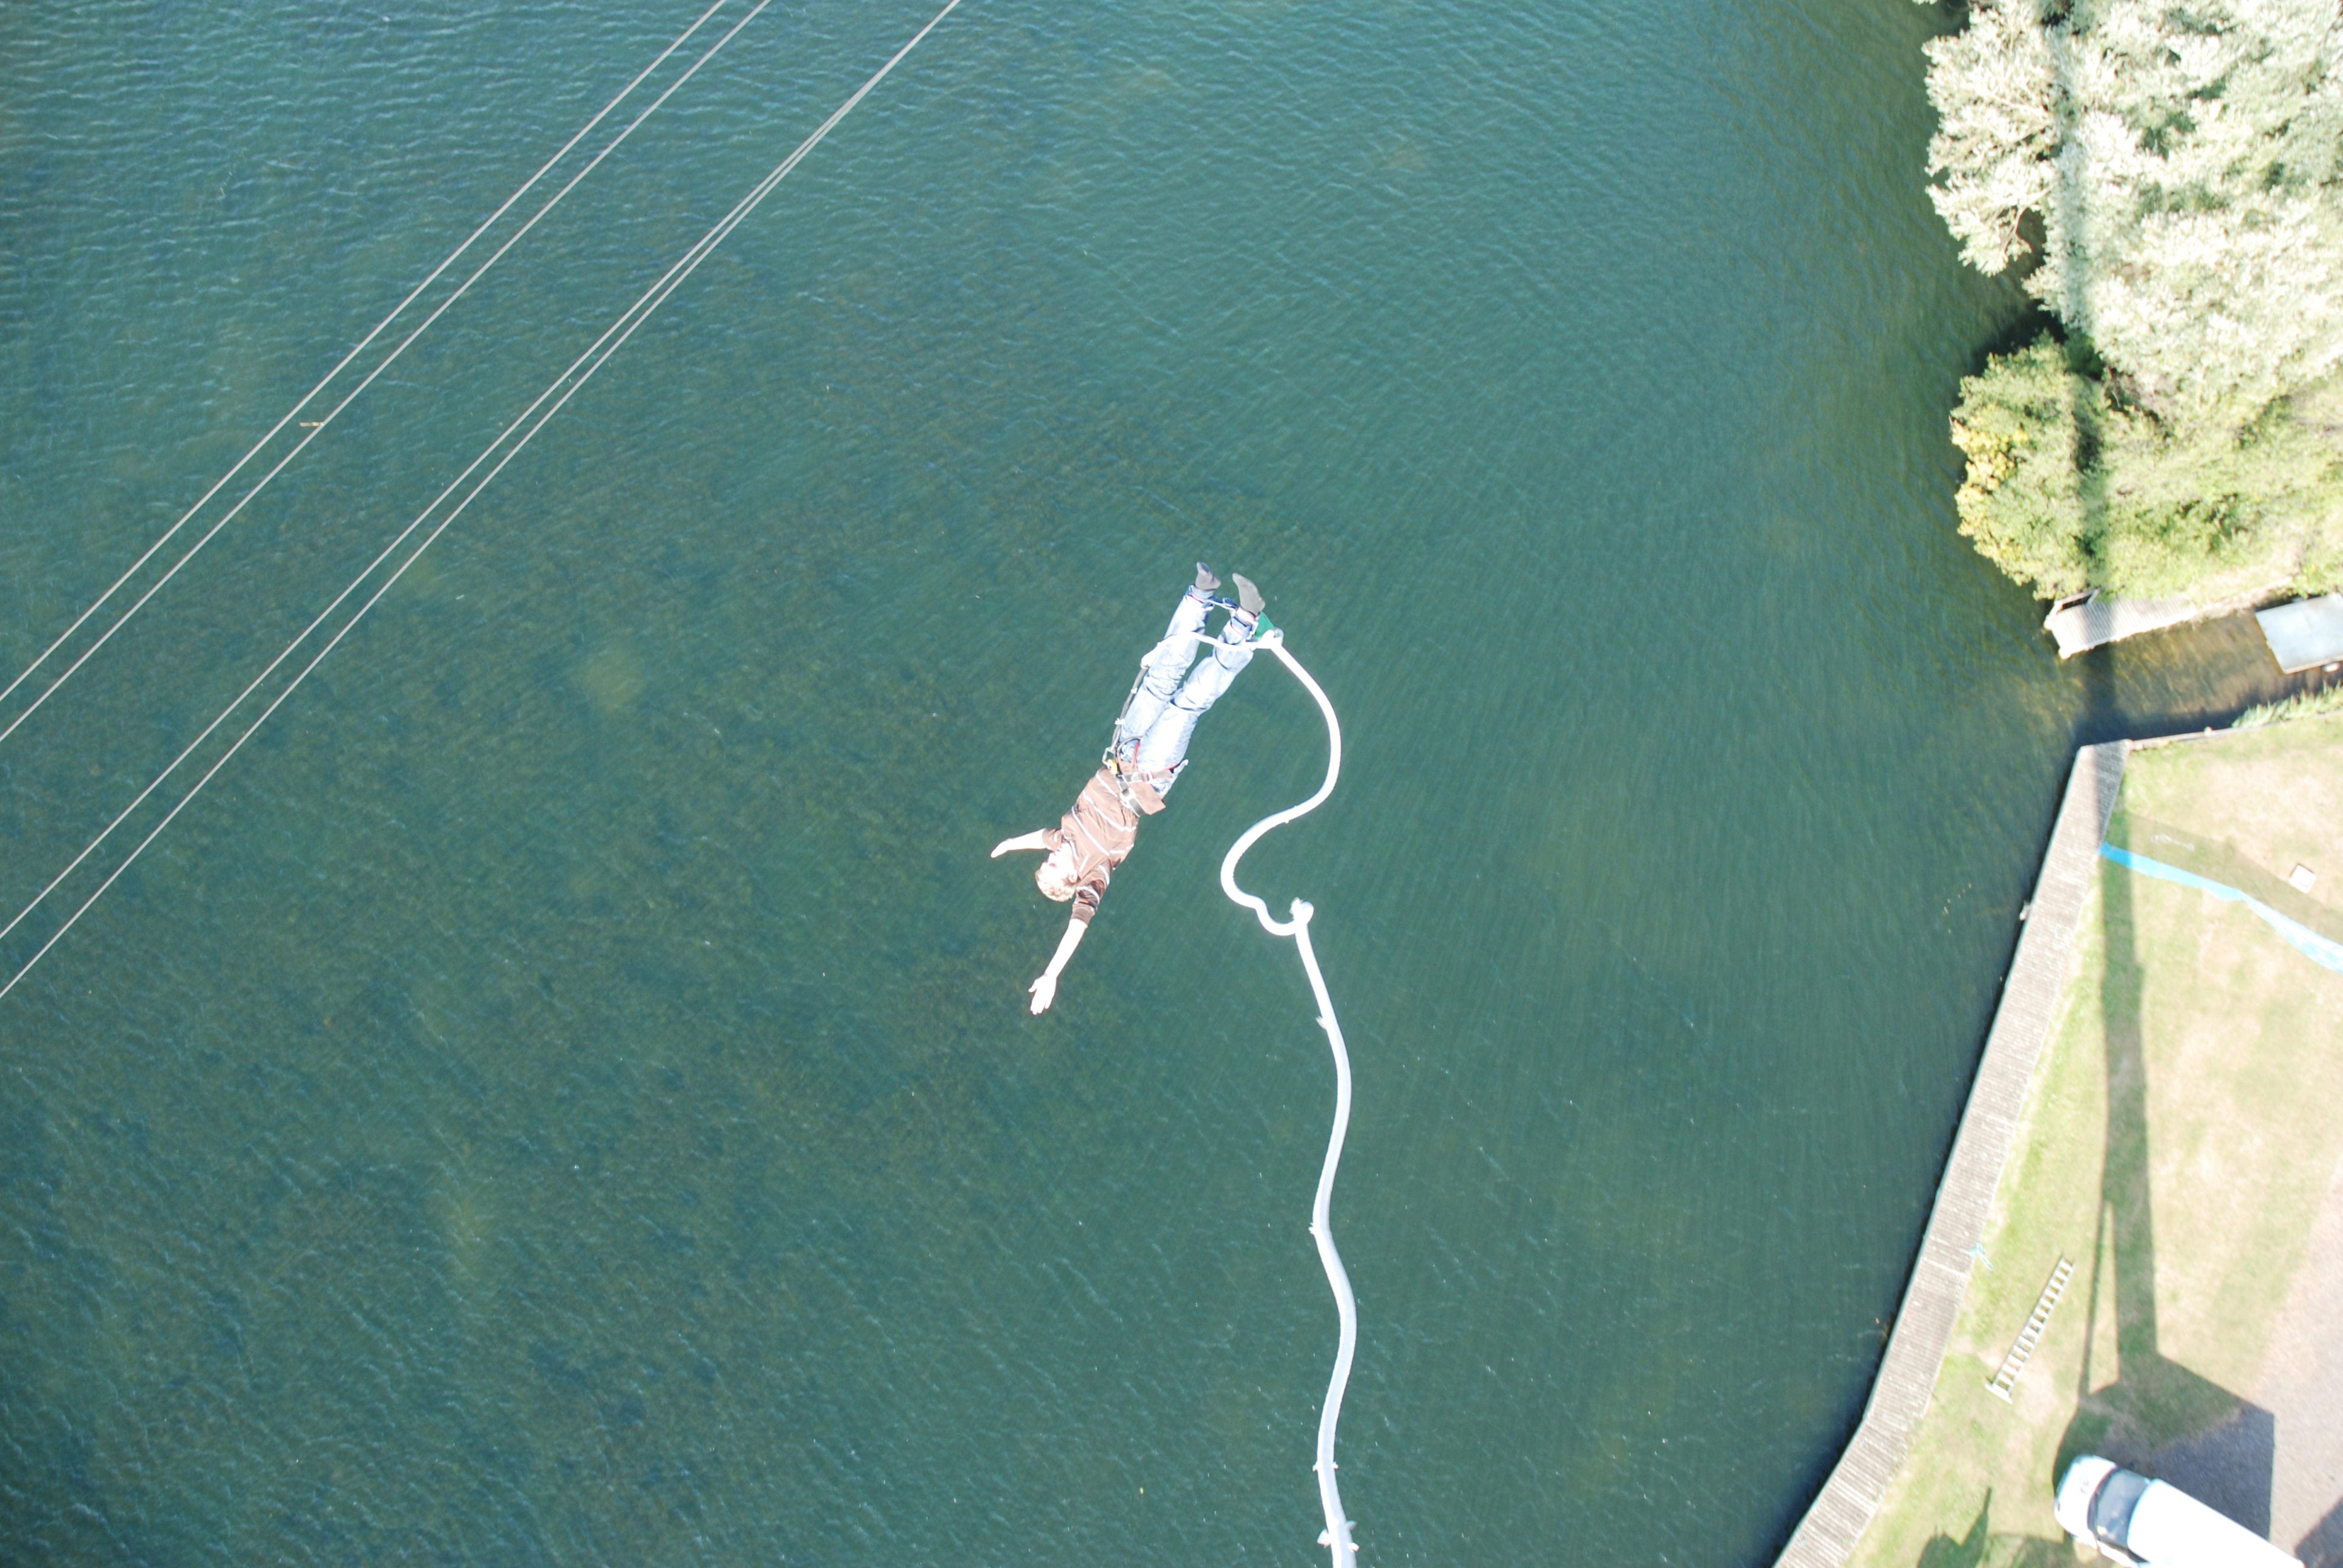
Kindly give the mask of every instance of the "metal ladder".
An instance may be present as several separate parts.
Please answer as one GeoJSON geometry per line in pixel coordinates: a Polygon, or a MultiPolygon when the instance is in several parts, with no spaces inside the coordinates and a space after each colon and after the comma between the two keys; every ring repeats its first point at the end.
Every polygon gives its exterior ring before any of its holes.
{"type": "Polygon", "coordinates": [[[1989,1384],[1989,1392],[2007,1403],[2012,1401],[2015,1383],[2031,1357],[2072,1274],[2075,1265],[2062,1253],[2025,1325],[1989,1384]]]}

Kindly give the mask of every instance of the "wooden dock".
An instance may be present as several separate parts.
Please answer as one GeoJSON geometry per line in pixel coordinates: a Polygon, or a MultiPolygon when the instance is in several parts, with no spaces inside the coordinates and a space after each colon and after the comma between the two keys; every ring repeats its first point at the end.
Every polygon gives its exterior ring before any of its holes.
{"type": "Polygon", "coordinates": [[[2207,611],[2187,594],[2161,599],[2124,598],[2095,593],[2058,602],[2045,618],[2044,627],[2053,637],[2062,660],[2107,643],[2203,618],[2207,611]]]}
{"type": "Polygon", "coordinates": [[[2096,879],[2097,853],[2118,790],[2127,747],[2121,741],[2084,748],[2077,753],[1994,1020],[1905,1296],[1861,1420],[1839,1460],[1780,1556],[1776,1568],[1842,1568],[1904,1463],[1940,1372],[2038,1057],[2053,1025],[2068,975],[2074,936],[2096,879]]]}

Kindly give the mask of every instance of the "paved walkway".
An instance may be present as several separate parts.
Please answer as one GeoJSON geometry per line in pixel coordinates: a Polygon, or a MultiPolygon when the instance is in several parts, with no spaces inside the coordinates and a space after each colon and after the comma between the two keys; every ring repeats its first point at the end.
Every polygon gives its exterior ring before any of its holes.
{"type": "Polygon", "coordinates": [[[1971,1264],[2010,1150],[2036,1060],[2052,1026],[2066,980],[2074,936],[2095,881],[2097,854],[2120,783],[2127,747],[2116,742],[2081,749],[2075,761],[2030,908],[1911,1278],[1863,1417],[1833,1472],[1777,1561],[1777,1568],[1842,1568],[1905,1460],[1932,1394],[1966,1292],[1971,1264]]]}

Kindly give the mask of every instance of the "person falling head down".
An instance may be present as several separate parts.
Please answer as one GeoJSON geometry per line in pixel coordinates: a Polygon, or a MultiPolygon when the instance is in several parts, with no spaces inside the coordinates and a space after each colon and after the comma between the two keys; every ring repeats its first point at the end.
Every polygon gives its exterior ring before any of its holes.
{"type": "Polygon", "coordinates": [[[1082,788],[1060,825],[1001,841],[990,851],[993,859],[1021,849],[1044,852],[1034,880],[1045,898],[1073,905],[1069,924],[1044,972],[1031,984],[1031,1010],[1037,1015],[1051,1007],[1061,972],[1083,937],[1116,869],[1131,853],[1141,817],[1158,812],[1182,769],[1198,719],[1226,690],[1252,657],[1251,645],[1270,629],[1262,596],[1249,578],[1232,573],[1240,601],[1213,638],[1201,638],[1220,580],[1200,561],[1194,583],[1182,594],[1162,640],[1142,663],[1142,676],[1117,727],[1110,757],[1082,788]],[[1211,657],[1197,660],[1209,642],[1211,657]]]}

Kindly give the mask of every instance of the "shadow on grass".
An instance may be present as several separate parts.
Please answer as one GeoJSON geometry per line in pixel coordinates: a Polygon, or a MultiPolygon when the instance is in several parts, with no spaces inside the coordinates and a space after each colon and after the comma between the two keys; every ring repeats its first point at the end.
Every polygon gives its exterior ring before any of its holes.
{"type": "Polygon", "coordinates": [[[2343,942],[2343,915],[2296,889],[2278,870],[2259,865],[2228,841],[2130,813],[2120,839],[2111,833],[2109,842],[2237,889],[2321,935],[2343,942]]]}
{"type": "Polygon", "coordinates": [[[1984,1561],[1990,1544],[1989,1520],[1993,1494],[1989,1488],[1974,1521],[1965,1536],[1957,1539],[1946,1534],[1937,1534],[1926,1543],[1915,1568],[1977,1568],[1984,1561]]]}
{"type": "Polygon", "coordinates": [[[2295,1553],[2308,1568],[2343,1568],[2343,1502],[2339,1502],[2295,1548],[2295,1553]]]}
{"type": "Polygon", "coordinates": [[[1994,1493],[1989,1488],[1966,1533],[1959,1539],[1938,1533],[1925,1545],[1915,1568],[1979,1568],[1990,1559],[1996,1568],[2076,1568],[2074,1552],[2064,1539],[2030,1536],[1994,1536],[1989,1526],[1994,1493]]]}
{"type": "MultiPolygon", "coordinates": [[[[2100,997],[2106,1040],[2107,1118],[2100,1209],[2085,1305],[2086,1325],[2097,1322],[2102,1301],[2111,1293],[2116,1323],[2117,1380],[2096,1391],[2088,1339],[2079,1381],[2077,1410],[2058,1446],[2052,1475],[2042,1478],[2046,1502],[2065,1468],[2078,1453],[2094,1452],[2173,1484],[2262,1534],[2269,1528],[2275,1426],[2270,1413],[2162,1355],[2157,1324],[2156,1240],[2151,1191],[2147,1072],[2141,1023],[2141,985],[2131,876],[2105,870],[2100,879],[2106,950],[2100,997]]],[[[2094,703],[2103,699],[2109,660],[2092,668],[2094,703]]],[[[2115,803],[2102,800],[2103,818],[2115,803]]]]}

